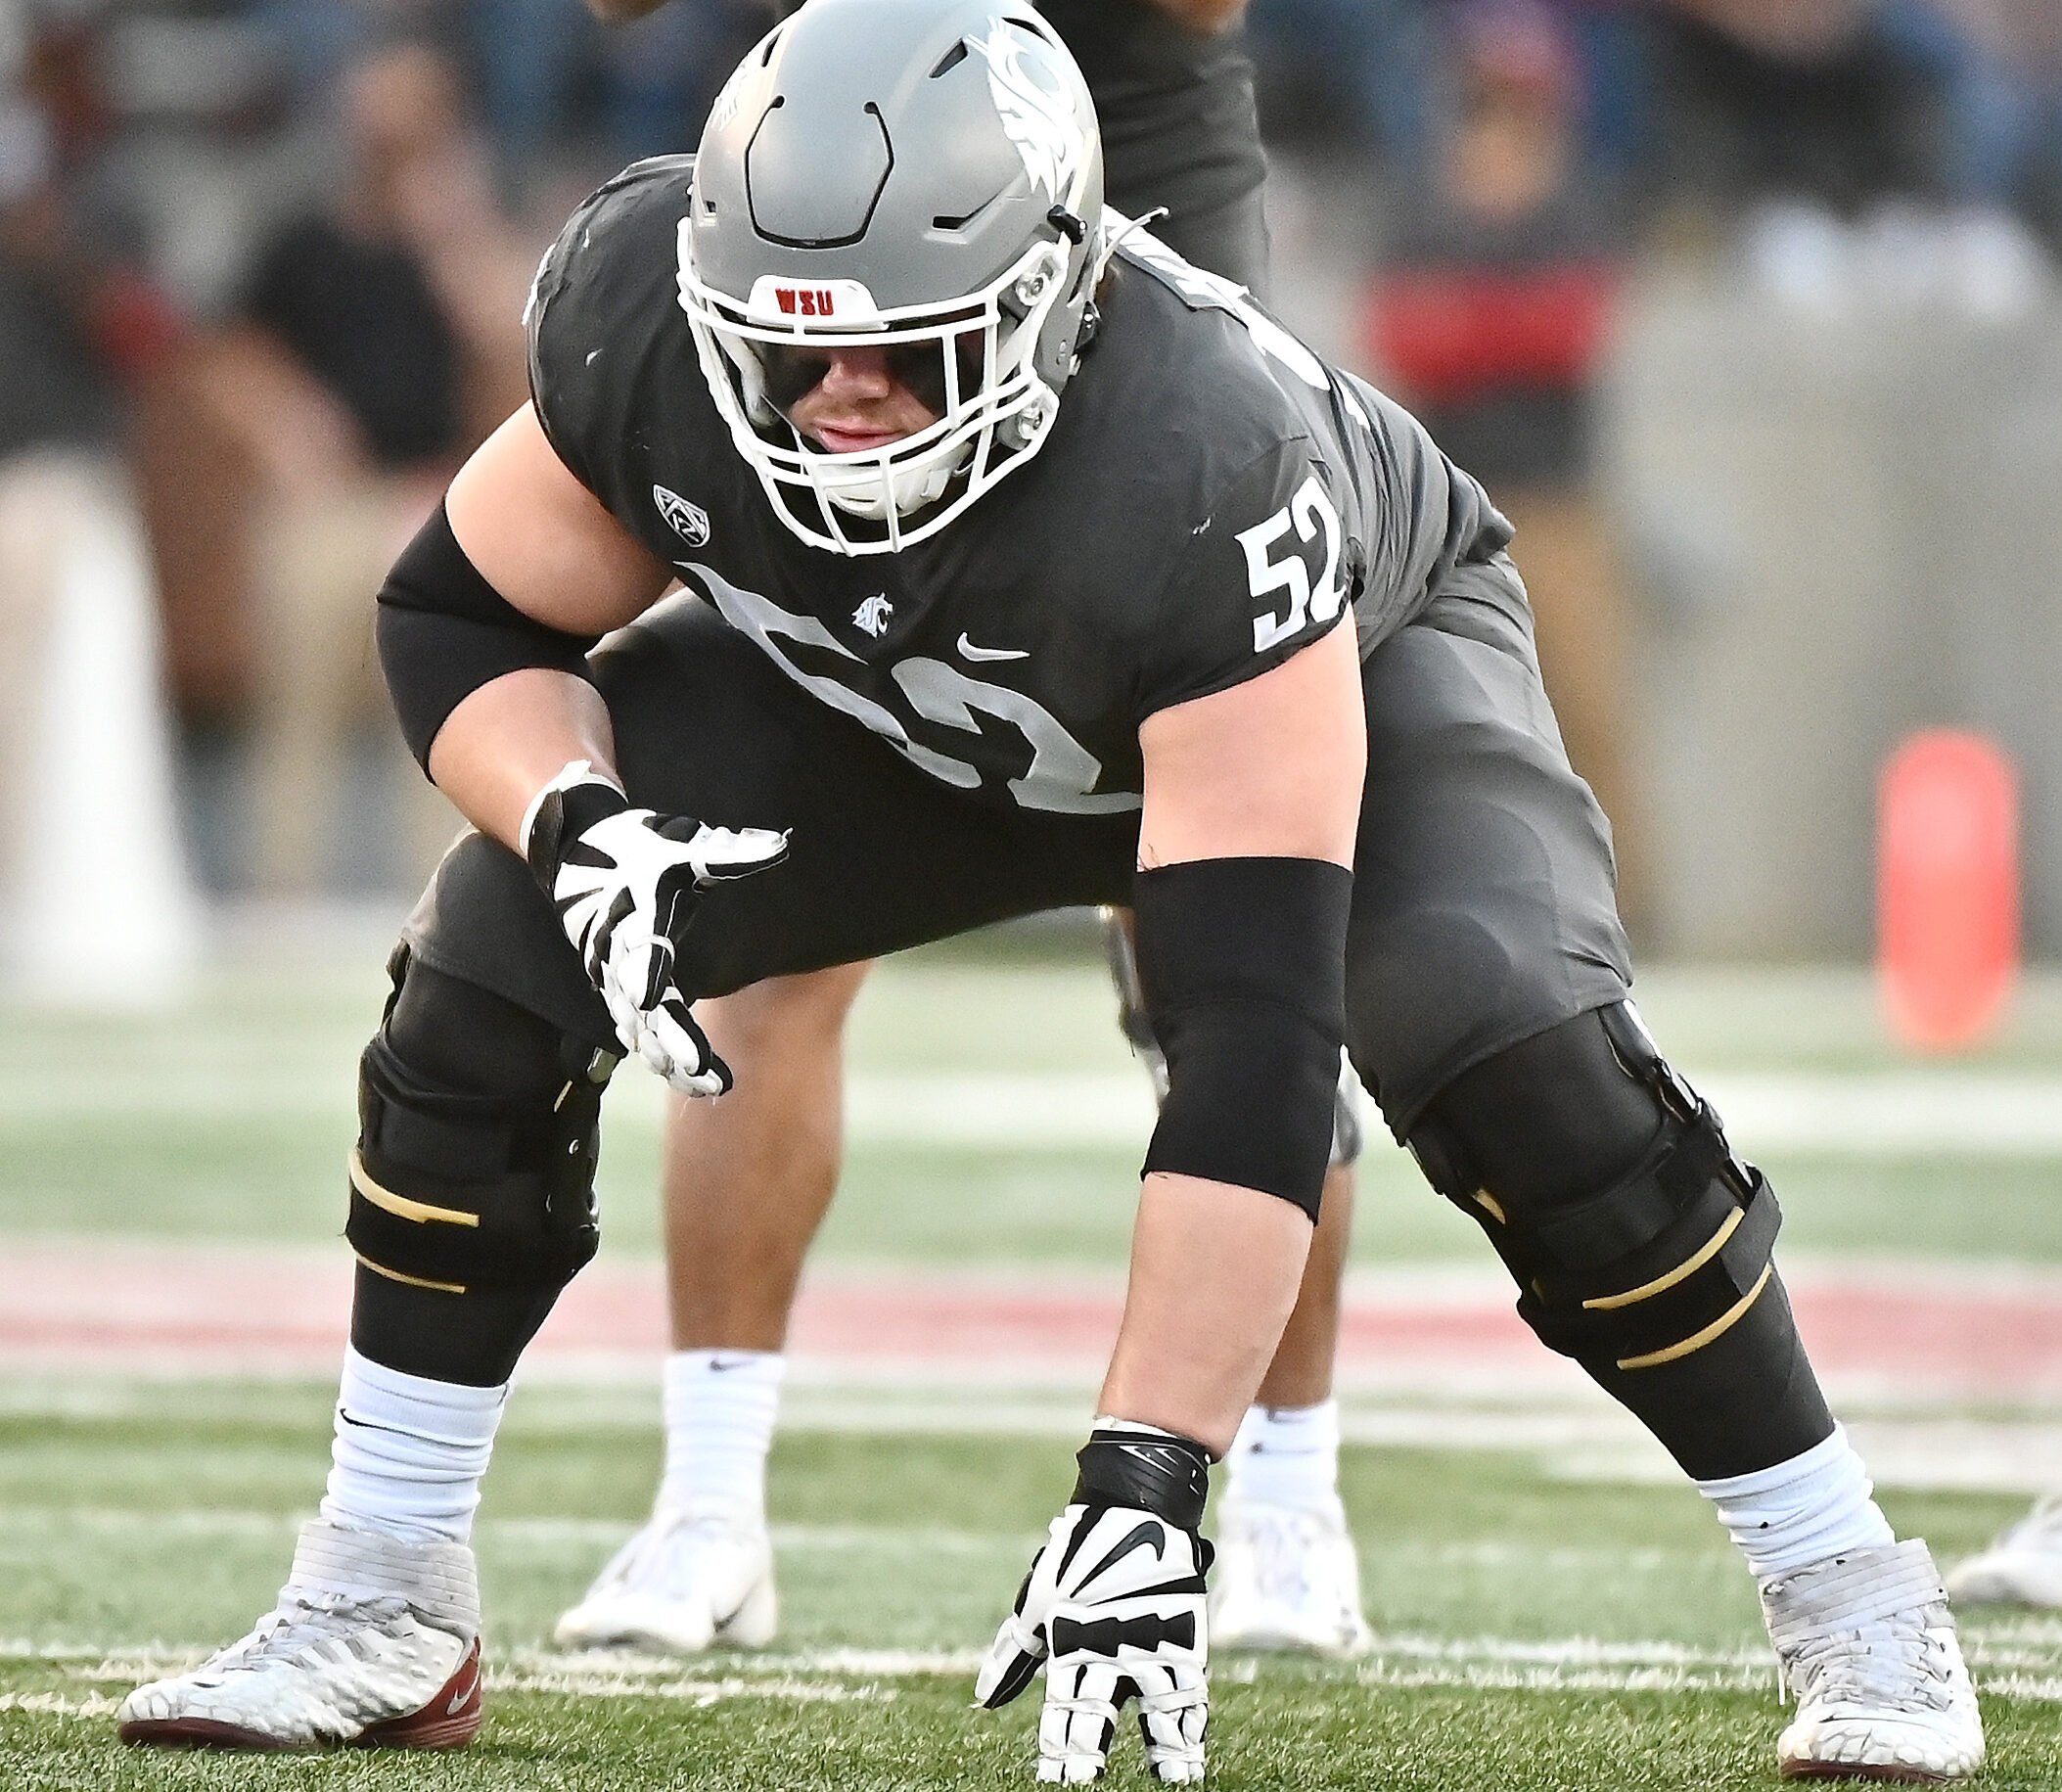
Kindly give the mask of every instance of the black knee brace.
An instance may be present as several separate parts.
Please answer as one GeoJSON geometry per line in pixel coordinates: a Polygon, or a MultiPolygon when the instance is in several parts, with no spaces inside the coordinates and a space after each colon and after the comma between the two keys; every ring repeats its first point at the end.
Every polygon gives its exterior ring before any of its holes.
{"type": "Polygon", "coordinates": [[[594,1256],[599,1237],[594,1199],[600,1097],[616,1061],[479,988],[408,963],[404,952],[391,967],[396,987],[380,1031],[360,1059],[360,1136],[350,1161],[350,1208],[345,1235],[365,1268],[396,1284],[456,1296],[489,1291],[552,1297],[594,1256]]]}
{"type": "Polygon", "coordinates": [[[1619,1004],[1580,1018],[1459,1079],[1434,1102],[1409,1143],[1430,1181],[1483,1225],[1521,1286],[1520,1313],[1548,1347],[1595,1368],[1645,1370],[1687,1357],[1723,1336],[1755,1306],[1774,1276],[1770,1253],[1781,1215],[1762,1172],[1732,1155],[1716,1114],[1661,1057],[1628,1005],[1619,1004]],[[1510,1137],[1512,1114],[1524,1115],[1529,1097],[1515,1092],[1520,1077],[1535,1092],[1541,1084],[1616,1118],[1599,1129],[1594,1111],[1570,1117],[1557,1137],[1544,1130],[1510,1137]],[[1613,1167],[1602,1175],[1570,1172],[1569,1155],[1613,1167]],[[1627,1080],[1648,1099],[1627,1107],[1627,1080]],[[1599,1073],[1618,1081],[1617,1092],[1599,1088],[1599,1073]]]}

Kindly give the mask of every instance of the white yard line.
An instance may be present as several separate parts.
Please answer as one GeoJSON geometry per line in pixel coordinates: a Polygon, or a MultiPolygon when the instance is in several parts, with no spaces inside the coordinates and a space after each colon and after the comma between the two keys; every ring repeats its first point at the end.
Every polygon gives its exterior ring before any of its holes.
{"type": "MultiPolygon", "coordinates": [[[[1371,1525],[1358,1536],[1362,1550],[1387,1562],[1425,1567],[1583,1574],[1599,1573],[1732,1576],[1738,1572],[1733,1557],[1716,1540],[1706,1548],[1619,1547],[1604,1544],[1543,1546],[1492,1539],[1450,1542],[1425,1539],[1398,1539],[1371,1525]]],[[[46,1552],[54,1535],[148,1533],[154,1539],[214,1539],[262,1542],[293,1538],[305,1514],[239,1508],[176,1510],[0,1504],[0,1534],[19,1538],[24,1554],[46,1552]]],[[[979,1556],[1027,1554],[1042,1540],[1037,1531],[978,1531],[906,1526],[775,1525],[770,1530],[775,1548],[785,1555],[866,1553],[979,1556]]],[[[626,1521],[572,1518],[503,1519],[487,1515],[478,1521],[474,1539],[482,1549],[502,1551],[606,1551],[621,1545],[637,1527],[626,1521]]],[[[2030,1646],[2050,1645],[2062,1651],[2062,1620],[2019,1638],[2030,1646]]],[[[33,1645],[0,1641],[0,1660],[33,1645]]]]}
{"type": "MultiPolygon", "coordinates": [[[[896,1693],[880,1681],[971,1678],[980,1661],[978,1650],[838,1649],[726,1656],[709,1665],[720,1673],[685,1673],[681,1662],[636,1655],[599,1656],[519,1648],[489,1663],[487,1684],[498,1692],[678,1701],[702,1707],[739,1699],[775,1699],[794,1702],[885,1702],[896,1693]]],[[[1336,1672],[1364,1686],[1540,1691],[1755,1690],[1772,1687],[1773,1663],[1765,1647],[1700,1648],[1655,1639],[1618,1641],[1581,1636],[1529,1640],[1485,1636],[1454,1638],[1400,1634],[1379,1637],[1371,1658],[1336,1672]]],[[[157,1644],[118,1650],[56,1649],[0,1641],[0,1663],[46,1665],[77,1684],[126,1684],[199,1660],[206,1648],[157,1644]]],[[[1971,1635],[1971,1660],[1985,1691],[1993,1696],[2043,1704],[2062,1704],[2062,1652],[2019,1647],[1971,1635]]],[[[102,1719],[112,1715],[119,1699],[111,1694],[47,1690],[0,1694],[0,1708],[74,1719],[102,1719]]],[[[1234,1657],[1216,1664],[1219,1679],[1252,1684],[1267,1672],[1260,1663],[1234,1657]]]]}
{"type": "MultiPolygon", "coordinates": [[[[1868,1072],[1721,1073],[1697,1080],[1745,1149],[1758,1153],[1810,1153],[1869,1159],[1934,1154],[2013,1157],[2062,1157],[2062,1076],[1942,1069],[1868,1072]]],[[[1144,1078],[1127,1074],[861,1074],[849,1080],[848,1133],[859,1145],[992,1148],[1030,1152],[1136,1147],[1150,1126],[1152,1108],[1144,1078]]],[[[140,1119],[300,1119],[344,1122],[349,1110],[349,1088],[269,1066],[252,1071],[166,1065],[85,1078],[26,1070],[0,1085],[0,1125],[43,1125],[125,1116],[140,1119]]],[[[662,1104],[657,1080],[625,1077],[611,1099],[612,1116],[656,1127],[662,1104]]]]}
{"type": "MultiPolygon", "coordinates": [[[[305,1514],[239,1508],[172,1510],[0,1503],[0,1554],[40,1552],[54,1534],[146,1535],[155,1539],[206,1538],[256,1540],[295,1537],[305,1514]]],[[[1040,1539],[1037,1532],[979,1532],[894,1526],[774,1525],[770,1535],[777,1549],[797,1554],[899,1553],[985,1555],[1035,1548],[1040,1539]]],[[[618,1547],[637,1527],[623,1521],[570,1518],[503,1519],[485,1515],[476,1525],[476,1540],[481,1547],[546,1553],[559,1550],[594,1551],[618,1547]]]]}

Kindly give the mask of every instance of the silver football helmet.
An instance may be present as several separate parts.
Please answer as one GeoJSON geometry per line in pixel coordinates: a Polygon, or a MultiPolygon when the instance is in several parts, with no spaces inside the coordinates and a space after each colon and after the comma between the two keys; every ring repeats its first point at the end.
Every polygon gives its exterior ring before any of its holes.
{"type": "Polygon", "coordinates": [[[785,526],[806,542],[849,555],[893,552],[935,534],[1043,445],[1077,361],[1092,294],[1104,265],[1102,147],[1088,89],[1068,49],[1026,0],[813,0],[764,38],[723,87],[704,130],[679,241],[679,293],[714,400],[785,526]],[[883,347],[890,367],[938,416],[931,426],[879,448],[831,453],[794,428],[785,412],[825,371],[831,346],[883,347]]]}

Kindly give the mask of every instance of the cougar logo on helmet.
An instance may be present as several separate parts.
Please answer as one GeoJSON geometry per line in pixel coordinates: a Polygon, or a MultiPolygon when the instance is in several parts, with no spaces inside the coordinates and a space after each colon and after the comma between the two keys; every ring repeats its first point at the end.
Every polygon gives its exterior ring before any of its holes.
{"type": "Polygon", "coordinates": [[[1067,200],[1085,148],[1084,134],[1071,94],[1039,85],[1024,62],[1020,34],[999,19],[985,41],[967,40],[987,66],[990,90],[1005,131],[1023,160],[1029,179],[1057,203],[1067,200]]]}

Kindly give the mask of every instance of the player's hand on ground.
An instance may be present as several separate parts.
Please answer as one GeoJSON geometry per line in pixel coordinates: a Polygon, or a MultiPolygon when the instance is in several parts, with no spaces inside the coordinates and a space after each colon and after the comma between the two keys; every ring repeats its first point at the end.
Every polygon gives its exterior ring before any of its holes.
{"type": "Polygon", "coordinates": [[[689,1095],[720,1095],[732,1085],[732,1074],[712,1049],[674,981],[675,937],[685,925],[699,892],[719,881],[746,876],[777,864],[787,854],[786,833],[757,829],[729,830],[631,806],[621,790],[581,760],[571,763],[533,800],[524,825],[524,853],[603,1001],[626,1052],[637,1054],[674,1088],[689,1095]]]}
{"type": "Polygon", "coordinates": [[[1124,1706],[1134,1703],[1149,1769],[1164,1783],[1202,1780],[1208,1713],[1206,1582],[1212,1547],[1197,1535],[1208,1456],[1197,1445],[1162,1434],[1097,1432],[1080,1455],[1084,1475],[1074,1499],[1055,1521],[978,1674],[976,1701],[992,1710],[1018,1697],[1044,1667],[1046,1683],[1038,1729],[1038,1779],[1045,1782],[1085,1783],[1102,1776],[1124,1706]],[[1136,1476],[1113,1452],[1150,1450],[1163,1457],[1136,1476]],[[1110,1493],[1124,1493],[1146,1503],[1105,1503],[1110,1493]],[[1162,1479],[1175,1483],[1176,1498],[1160,1497],[1162,1479]],[[1195,1486],[1192,1504],[1179,1483],[1195,1486]]]}

